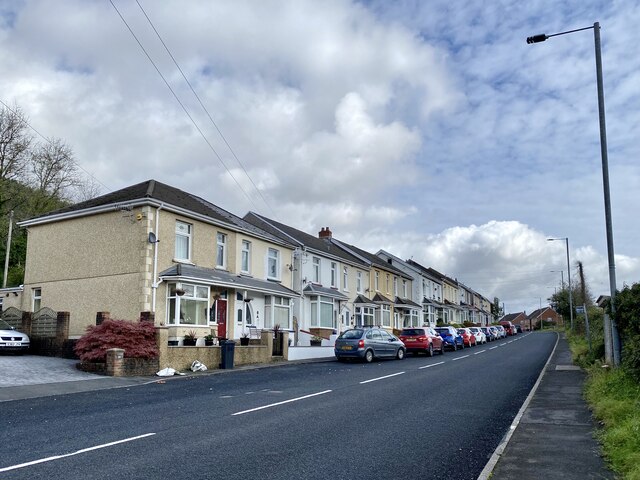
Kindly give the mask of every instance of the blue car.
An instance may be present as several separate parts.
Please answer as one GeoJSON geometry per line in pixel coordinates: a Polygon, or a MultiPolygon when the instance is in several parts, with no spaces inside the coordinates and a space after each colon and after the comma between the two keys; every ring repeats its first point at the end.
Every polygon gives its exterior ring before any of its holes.
{"type": "Polygon", "coordinates": [[[463,338],[454,327],[450,326],[444,326],[440,327],[436,327],[435,329],[437,333],[441,336],[446,347],[450,349],[455,351],[459,348],[464,350],[464,343],[463,338]]]}

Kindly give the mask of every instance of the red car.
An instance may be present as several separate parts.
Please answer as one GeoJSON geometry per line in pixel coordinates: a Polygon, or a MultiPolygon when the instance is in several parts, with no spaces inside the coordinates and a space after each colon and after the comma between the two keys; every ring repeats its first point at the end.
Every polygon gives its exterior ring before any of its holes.
{"type": "Polygon", "coordinates": [[[517,334],[517,331],[515,326],[512,322],[508,321],[503,321],[499,322],[504,328],[508,336],[512,336],[517,334]]]}
{"type": "Polygon", "coordinates": [[[418,353],[423,352],[429,356],[433,356],[434,352],[439,352],[440,354],[444,354],[444,343],[442,338],[430,327],[416,327],[414,328],[404,328],[399,336],[400,340],[404,343],[407,352],[412,352],[417,355],[418,353]]]}
{"type": "Polygon", "coordinates": [[[477,345],[477,341],[475,336],[472,331],[468,328],[461,328],[457,330],[459,331],[458,332],[463,338],[463,342],[466,347],[476,346],[477,345]]]}

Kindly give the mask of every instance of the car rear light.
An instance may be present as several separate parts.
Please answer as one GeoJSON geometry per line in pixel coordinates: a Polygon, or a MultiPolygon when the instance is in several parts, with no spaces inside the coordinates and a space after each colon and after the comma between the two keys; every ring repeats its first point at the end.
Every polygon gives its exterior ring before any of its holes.
{"type": "Polygon", "coordinates": [[[423,342],[427,340],[428,339],[424,336],[419,336],[417,339],[418,341],[423,342]]]}
{"type": "Polygon", "coordinates": [[[362,339],[358,341],[358,348],[360,349],[364,348],[364,339],[363,341],[362,339]]]}

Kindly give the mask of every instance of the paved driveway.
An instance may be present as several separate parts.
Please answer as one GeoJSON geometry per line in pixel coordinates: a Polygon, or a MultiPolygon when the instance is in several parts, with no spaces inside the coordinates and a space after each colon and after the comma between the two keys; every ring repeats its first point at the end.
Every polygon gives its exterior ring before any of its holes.
{"type": "Polygon", "coordinates": [[[0,354],[0,388],[5,387],[32,385],[95,379],[101,376],[77,370],[75,366],[78,360],[30,355],[14,355],[0,354]]]}

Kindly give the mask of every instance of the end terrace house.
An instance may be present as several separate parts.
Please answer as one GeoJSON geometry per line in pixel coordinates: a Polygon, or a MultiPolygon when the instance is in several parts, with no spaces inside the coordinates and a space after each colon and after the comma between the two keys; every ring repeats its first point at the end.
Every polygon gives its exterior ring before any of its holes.
{"type": "Polygon", "coordinates": [[[69,338],[76,338],[83,334],[87,326],[95,323],[97,312],[109,312],[111,318],[136,320],[144,312],[153,313],[156,325],[169,325],[169,341],[180,342],[187,332],[195,330],[200,342],[209,333],[226,338],[238,338],[250,328],[292,328],[292,306],[297,295],[291,288],[291,271],[285,266],[292,263],[293,246],[205,200],[197,196],[154,180],[144,182],[20,223],[28,232],[28,238],[22,310],[30,311],[40,306],[70,313],[69,338]]]}

